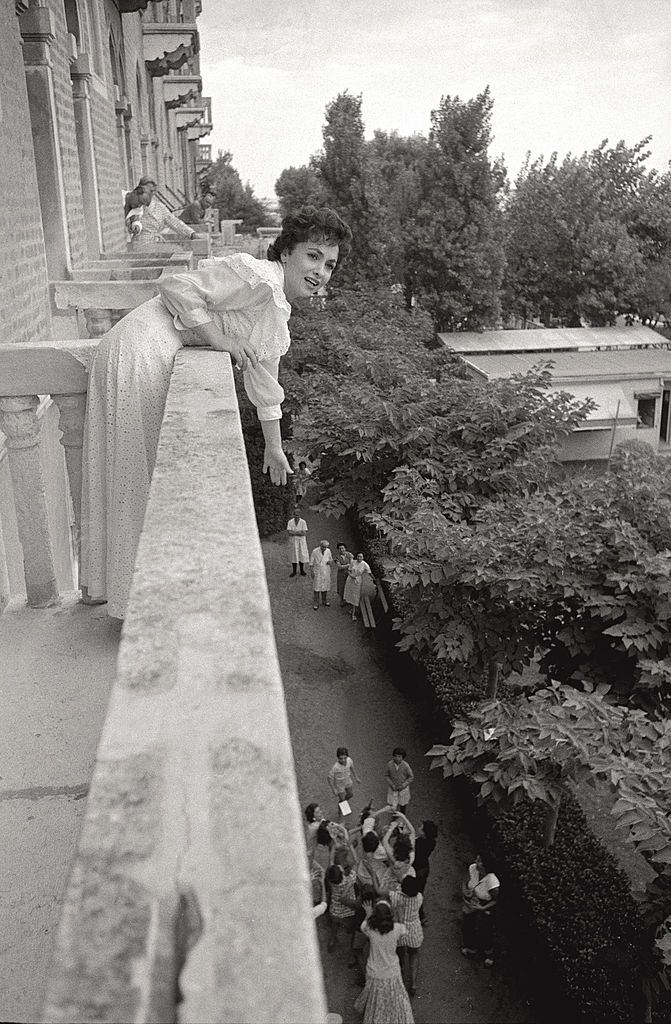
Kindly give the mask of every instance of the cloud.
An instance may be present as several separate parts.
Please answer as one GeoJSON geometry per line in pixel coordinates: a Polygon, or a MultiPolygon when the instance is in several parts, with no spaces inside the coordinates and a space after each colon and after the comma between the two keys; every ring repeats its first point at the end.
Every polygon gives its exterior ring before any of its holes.
{"type": "Polygon", "coordinates": [[[528,148],[534,154],[589,149],[606,137],[632,142],[654,132],[653,162],[662,169],[671,155],[667,125],[671,76],[666,58],[671,42],[671,3],[667,0],[515,0],[422,0],[418,5],[399,0],[270,0],[252,6],[247,0],[209,1],[200,19],[204,91],[212,95],[215,127],[211,140],[217,148],[230,149],[243,179],[249,179],[260,194],[268,194],[283,167],[305,163],[320,144],[325,105],[344,89],[363,96],[363,113],[368,137],[377,128],[408,134],[428,131],[431,111],[446,93],[469,99],[489,84],[494,98],[494,153],[505,152],[511,173],[516,173],[528,148]]]}

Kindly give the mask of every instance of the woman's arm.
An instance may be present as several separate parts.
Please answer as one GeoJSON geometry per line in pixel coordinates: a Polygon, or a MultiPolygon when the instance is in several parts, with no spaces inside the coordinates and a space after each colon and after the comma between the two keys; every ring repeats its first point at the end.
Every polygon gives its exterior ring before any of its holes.
{"type": "Polygon", "coordinates": [[[416,839],[416,835],[414,827],[406,815],[399,811],[395,812],[396,820],[403,822],[406,827],[409,837],[414,849],[416,839]]]}
{"type": "Polygon", "coordinates": [[[200,345],[220,351],[228,351],[235,363],[244,371],[249,365],[255,368],[258,364],[258,359],[254,350],[249,341],[226,336],[213,320],[190,328],[190,334],[195,337],[200,345]]]}
{"type": "Polygon", "coordinates": [[[389,827],[381,840],[383,846],[388,857],[391,861],[395,860],[394,852],[391,846],[390,840],[392,833],[397,829],[397,823],[395,820],[389,827]]]}
{"type": "Polygon", "coordinates": [[[174,232],[184,237],[192,238],[195,237],[195,231],[188,225],[175,216],[163,203],[158,203],[159,207],[163,215],[162,220],[162,227],[167,227],[174,232]]]}

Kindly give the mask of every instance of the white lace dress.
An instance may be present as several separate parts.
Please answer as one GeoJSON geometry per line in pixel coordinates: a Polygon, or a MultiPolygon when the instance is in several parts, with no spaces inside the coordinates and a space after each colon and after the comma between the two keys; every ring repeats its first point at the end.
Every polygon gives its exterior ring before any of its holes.
{"type": "Polygon", "coordinates": [[[202,261],[197,272],[172,275],[161,282],[160,295],[133,310],[101,339],[90,371],[83,458],[81,582],[91,599],[106,599],[109,615],[124,618],[174,358],[182,343],[179,333],[212,320],[218,323],[226,334],[250,340],[259,358],[259,365],[244,372],[245,389],[261,420],[280,419],[284,392],[277,380],[280,356],[290,347],[288,320],[292,310],[283,292],[283,272],[281,264],[241,254],[202,261]]]}

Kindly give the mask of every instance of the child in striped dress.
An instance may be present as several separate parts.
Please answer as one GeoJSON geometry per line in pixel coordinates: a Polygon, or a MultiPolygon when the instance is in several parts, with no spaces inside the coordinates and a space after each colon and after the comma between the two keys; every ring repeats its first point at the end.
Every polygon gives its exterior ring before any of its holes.
{"type": "Polygon", "coordinates": [[[398,948],[404,982],[410,995],[414,995],[416,991],[417,963],[419,949],[423,942],[423,930],[419,915],[423,900],[423,896],[419,889],[419,883],[416,877],[408,875],[401,882],[400,890],[391,890],[389,897],[395,921],[405,925],[406,933],[399,939],[398,948]]]}
{"type": "Polygon", "coordinates": [[[356,962],[354,954],[354,943],[356,935],[356,926],[361,920],[361,916],[357,912],[361,906],[356,894],[356,874],[348,867],[344,868],[336,863],[328,868],[326,875],[328,898],[330,933],[327,948],[330,953],[334,950],[339,930],[344,931],[349,938],[350,960],[348,965],[354,966],[356,962]]]}

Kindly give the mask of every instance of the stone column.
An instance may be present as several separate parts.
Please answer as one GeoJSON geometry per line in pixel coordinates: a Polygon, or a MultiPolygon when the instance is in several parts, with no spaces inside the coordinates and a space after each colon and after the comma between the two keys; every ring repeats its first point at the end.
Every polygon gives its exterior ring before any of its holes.
{"type": "Polygon", "coordinates": [[[48,274],[51,280],[62,280],[68,278],[72,263],[67,221],[63,172],[57,118],[51,47],[56,37],[53,17],[48,7],[33,7],[20,15],[19,23],[23,44],[23,54],[41,213],[45,243],[48,274]]]}
{"type": "Polygon", "coordinates": [[[87,254],[90,259],[98,260],[103,249],[99,195],[99,187],[95,154],[91,108],[90,85],[92,74],[88,54],[80,54],[73,63],[70,71],[72,82],[76,134],[79,159],[87,243],[87,254]]]}
{"type": "MultiPolygon", "coordinates": [[[[126,182],[130,182],[131,169],[129,166],[127,156],[124,117],[127,105],[127,100],[125,96],[120,94],[118,87],[115,87],[117,94],[115,101],[115,116],[117,141],[120,163],[124,171],[123,177],[126,182]]],[[[136,183],[132,181],[130,187],[136,183]]]]}
{"type": "Polygon", "coordinates": [[[59,409],[59,428],[61,432],[61,443],[64,449],[71,497],[74,511],[76,534],[76,550],[79,565],[80,556],[82,476],[82,456],[84,425],[86,402],[86,394],[52,395],[53,402],[59,409]]]}
{"type": "Polygon", "coordinates": [[[45,488],[39,453],[40,425],[36,412],[39,404],[37,396],[0,398],[0,427],[6,436],[6,444],[13,489],[19,536],[23,550],[24,570],[28,604],[33,607],[47,607],[58,603],[59,599],[52,552],[45,488]]]}

